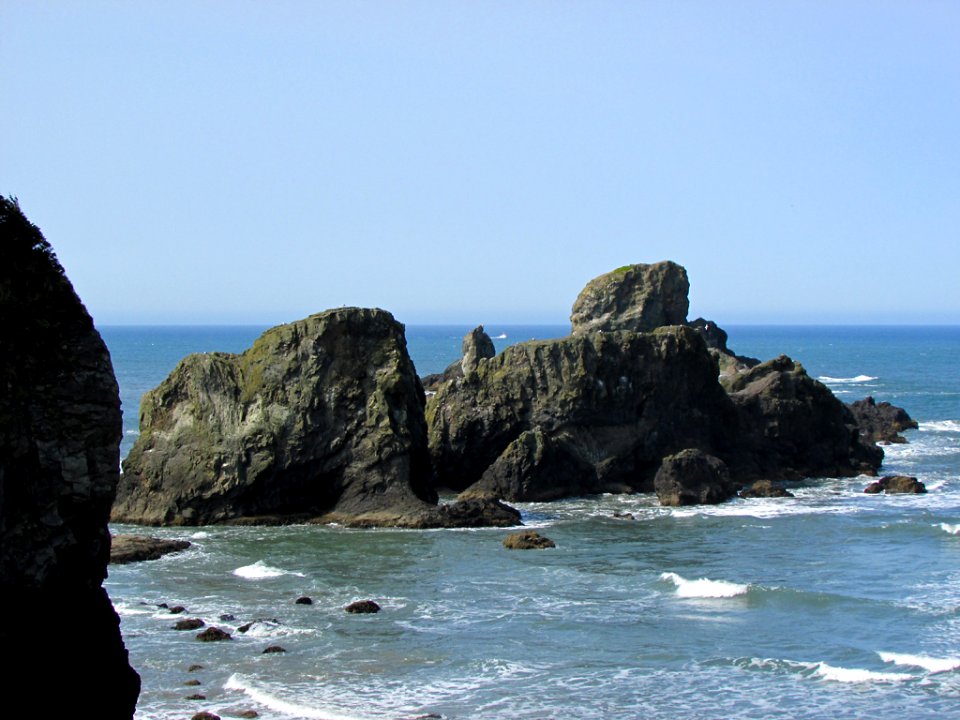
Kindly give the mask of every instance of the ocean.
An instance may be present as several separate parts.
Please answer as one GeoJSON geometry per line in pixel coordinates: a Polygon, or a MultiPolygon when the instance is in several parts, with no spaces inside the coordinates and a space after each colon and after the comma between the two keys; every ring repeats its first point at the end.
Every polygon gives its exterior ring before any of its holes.
{"type": "MultiPolygon", "coordinates": [[[[921,426],[905,433],[910,444],[887,446],[882,474],[915,474],[930,492],[913,496],[865,495],[868,478],[815,478],[791,488],[797,498],[738,500],[711,507],[661,508],[650,495],[599,495],[549,503],[518,504],[525,523],[558,543],[551,551],[507,551],[500,544],[508,530],[363,530],[316,526],[156,528],[114,525],[113,530],[191,540],[191,550],[155,561],[111,567],[106,587],[121,617],[124,639],[143,682],[137,718],[181,719],[205,709],[227,718],[252,709],[262,718],[394,719],[436,716],[447,718],[944,718],[960,714],[960,327],[732,327],[726,327],[735,352],[765,359],[788,353],[847,402],[869,395],[905,407],[921,426]],[[233,634],[230,642],[204,643],[171,627],[179,617],[198,617],[233,634]],[[375,599],[384,609],[377,615],[349,615],[342,608],[356,599],[375,599]],[[186,614],[174,616],[158,604],[184,605],[186,614]],[[281,645],[286,653],[262,653],[269,645],[281,645]],[[294,604],[304,594],[313,604],[294,604]]],[[[122,392],[125,456],[136,437],[138,400],[191,351],[242,351],[265,327],[103,327],[122,392]]],[[[407,327],[408,347],[420,374],[438,372],[459,356],[460,341],[470,326],[414,327],[407,327]]],[[[566,335],[568,326],[489,326],[495,345],[566,335]]]]}

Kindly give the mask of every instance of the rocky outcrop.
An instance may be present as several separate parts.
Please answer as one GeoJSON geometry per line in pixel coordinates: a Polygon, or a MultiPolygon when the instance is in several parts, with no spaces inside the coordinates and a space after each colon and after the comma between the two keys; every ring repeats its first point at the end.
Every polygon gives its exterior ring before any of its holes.
{"type": "Polygon", "coordinates": [[[361,600],[350,603],[343,609],[350,614],[373,614],[377,613],[381,610],[381,606],[373,600],[361,600]]]}
{"type": "Polygon", "coordinates": [[[717,504],[727,500],[736,494],[737,487],[731,479],[729,471],[725,463],[718,458],[696,449],[687,449],[664,458],[654,480],[655,491],[661,506],[680,506],[702,504],[717,504]]]}
{"type": "Polygon", "coordinates": [[[624,266],[590,281],[576,299],[571,313],[572,333],[579,334],[600,331],[605,332],[623,330],[645,332],[664,326],[685,324],[689,305],[688,297],[689,283],[685,268],[675,263],[666,261],[653,264],[639,264],[624,266]]]}
{"type": "Polygon", "coordinates": [[[709,455],[728,469],[729,477],[708,462],[667,462],[663,476],[679,483],[671,489],[664,485],[665,502],[713,502],[733,496],[736,486],[747,482],[875,473],[883,452],[861,443],[852,413],[797,363],[784,356],[764,364],[734,355],[726,345],[726,333],[702,318],[685,325],[687,281],[684,269],[671,263],[624,267],[590,282],[573,307],[574,334],[564,339],[517,344],[478,364],[471,376],[442,384],[426,406],[430,450],[437,485],[461,491],[461,499],[540,501],[588,493],[654,491],[654,479],[665,458],[686,449],[709,455]],[[676,473],[689,470],[695,475],[682,480],[676,473]],[[691,482],[700,489],[684,489],[683,482],[691,482]]]}
{"type": "Polygon", "coordinates": [[[737,410],[737,423],[734,443],[724,457],[738,480],[769,479],[773,480],[847,476],[875,473],[882,460],[883,451],[861,442],[855,420],[848,408],[835,397],[825,385],[810,377],[799,363],[783,355],[728,379],[724,384],[737,410]]]}
{"type": "MultiPolygon", "coordinates": [[[[140,436],[126,460],[112,516],[115,521],[157,525],[313,521],[361,525],[428,527],[479,523],[503,509],[495,504],[437,508],[437,495],[431,486],[423,409],[424,394],[406,349],[403,327],[387,312],[374,309],[340,308],[271,329],[242,354],[211,353],[187,357],[159,387],[146,394],[141,401],[140,436]]],[[[500,512],[499,525],[515,524],[514,516],[500,512]]]]}
{"type": "Polygon", "coordinates": [[[698,334],[687,327],[674,326],[647,333],[617,332],[584,334],[559,340],[520,343],[481,364],[472,378],[442,386],[427,406],[431,453],[438,484],[461,491],[484,478],[473,497],[500,496],[507,500],[550,498],[585,492],[653,491],[653,478],[663,457],[686,447],[709,449],[723,444],[735,410],[717,381],[716,366],[698,334]]]}
{"type": "Polygon", "coordinates": [[[748,487],[743,489],[739,492],[739,496],[744,499],[757,498],[769,498],[794,497],[794,494],[787,490],[780,484],[765,479],[756,481],[748,487]]]}
{"type": "Polygon", "coordinates": [[[496,352],[492,341],[481,325],[476,328],[466,335],[462,344],[462,352],[461,369],[463,377],[468,377],[474,372],[481,361],[494,357],[496,352]]]}
{"type": "Polygon", "coordinates": [[[848,405],[856,421],[862,439],[866,442],[906,443],[907,441],[900,433],[906,429],[918,429],[918,423],[902,408],[893,405],[888,402],[877,403],[871,395],[862,400],[856,401],[848,405]]]}
{"type": "Polygon", "coordinates": [[[190,541],[180,540],[173,540],[133,535],[117,535],[112,537],[110,552],[110,564],[123,564],[158,559],[164,555],[188,549],[191,545],[190,541]]]}
{"type": "Polygon", "coordinates": [[[4,672],[4,684],[20,697],[41,699],[44,714],[56,718],[84,714],[105,718],[132,718],[139,691],[139,678],[130,666],[119,630],[119,620],[102,586],[111,549],[107,521],[118,478],[121,420],[119,394],[107,349],[43,235],[22,213],[16,201],[0,197],[0,414],[0,615],[17,620],[0,624],[0,643],[14,653],[4,672]],[[64,599],[69,600],[70,620],[63,619],[64,599]]]}
{"type": "Polygon", "coordinates": [[[926,486],[915,477],[895,475],[896,476],[885,476],[867,486],[863,492],[871,494],[885,493],[890,494],[923,494],[927,492],[926,486]]]}
{"type": "Polygon", "coordinates": [[[503,541],[503,546],[507,549],[547,549],[556,547],[555,541],[541,535],[535,531],[528,530],[510,534],[503,541]]]}

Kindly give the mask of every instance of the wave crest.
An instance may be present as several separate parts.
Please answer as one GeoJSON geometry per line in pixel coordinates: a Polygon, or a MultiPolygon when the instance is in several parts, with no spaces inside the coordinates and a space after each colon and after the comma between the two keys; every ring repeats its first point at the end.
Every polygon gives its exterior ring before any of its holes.
{"type": "Polygon", "coordinates": [[[946,672],[960,668],[960,657],[936,658],[930,656],[882,652],[878,652],[879,657],[885,662],[901,666],[919,667],[927,671],[931,674],[946,672]]]}
{"type": "Polygon", "coordinates": [[[746,584],[739,584],[721,580],[712,580],[705,578],[690,580],[671,572],[665,572],[660,575],[661,580],[673,582],[677,589],[676,596],[687,598],[728,598],[746,594],[750,586],[746,584]]]}
{"type": "Polygon", "coordinates": [[[254,580],[278,577],[285,575],[293,575],[299,577],[305,577],[302,573],[288,571],[266,565],[263,561],[257,561],[251,565],[243,566],[234,570],[232,574],[241,578],[254,580]]]}
{"type": "Polygon", "coordinates": [[[851,378],[837,378],[826,376],[819,376],[818,379],[823,382],[828,383],[842,384],[855,383],[862,383],[877,380],[877,376],[859,375],[851,378]]]}

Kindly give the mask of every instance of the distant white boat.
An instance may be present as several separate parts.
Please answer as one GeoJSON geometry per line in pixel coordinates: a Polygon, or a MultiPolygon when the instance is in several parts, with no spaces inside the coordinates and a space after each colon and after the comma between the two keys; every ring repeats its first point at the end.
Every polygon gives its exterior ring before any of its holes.
{"type": "Polygon", "coordinates": [[[506,333],[502,333],[499,335],[494,337],[493,339],[507,339],[507,335],[506,333]]]}

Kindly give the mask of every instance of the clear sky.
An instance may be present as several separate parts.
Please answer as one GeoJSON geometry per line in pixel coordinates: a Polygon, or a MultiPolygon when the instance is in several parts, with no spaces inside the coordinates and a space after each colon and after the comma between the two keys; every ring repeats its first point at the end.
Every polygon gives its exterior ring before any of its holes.
{"type": "Polygon", "coordinates": [[[382,306],[407,323],[566,322],[574,297],[590,278],[624,264],[672,259],[688,268],[692,311],[721,323],[960,323],[960,1],[691,1],[283,2],[132,2],[1,0],[0,5],[0,193],[18,196],[23,210],[45,233],[97,323],[272,323],[341,305],[382,306]]]}

